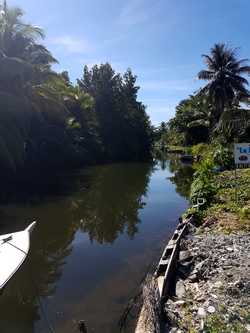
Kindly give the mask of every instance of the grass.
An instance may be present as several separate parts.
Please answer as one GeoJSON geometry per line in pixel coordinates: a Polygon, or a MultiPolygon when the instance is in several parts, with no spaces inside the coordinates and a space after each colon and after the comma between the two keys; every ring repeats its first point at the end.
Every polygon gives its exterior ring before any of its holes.
{"type": "Polygon", "coordinates": [[[239,321],[235,321],[231,323],[228,323],[222,315],[218,314],[214,315],[209,316],[205,324],[204,331],[204,333],[233,333],[247,333],[246,327],[240,322],[239,321]]]}

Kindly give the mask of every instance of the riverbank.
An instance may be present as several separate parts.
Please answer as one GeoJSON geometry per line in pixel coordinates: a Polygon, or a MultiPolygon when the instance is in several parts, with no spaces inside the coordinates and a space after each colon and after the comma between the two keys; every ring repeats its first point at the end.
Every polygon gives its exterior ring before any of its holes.
{"type": "Polygon", "coordinates": [[[238,332],[250,332],[250,269],[249,265],[250,259],[250,220],[249,216],[250,208],[250,169],[241,169],[236,171],[236,178],[233,171],[226,171],[214,176],[213,183],[217,190],[216,194],[211,203],[203,212],[198,214],[200,226],[198,228],[192,227],[191,233],[181,242],[179,260],[177,270],[177,279],[173,297],[168,299],[164,306],[167,324],[166,332],[207,332],[212,333],[221,332],[225,333],[238,332]]]}
{"type": "MultiPolygon", "coordinates": [[[[234,171],[226,171],[213,175],[211,185],[216,191],[210,202],[201,210],[190,209],[195,219],[194,225],[190,225],[188,235],[181,240],[179,256],[176,267],[175,279],[171,290],[165,299],[161,299],[161,309],[160,314],[156,306],[155,311],[159,313],[158,322],[154,326],[155,332],[188,333],[204,332],[209,333],[229,333],[234,332],[245,333],[250,331],[250,283],[250,269],[249,265],[250,259],[250,220],[249,216],[250,200],[250,169],[239,169],[236,173],[236,179],[234,171]]],[[[152,332],[148,329],[147,333],[152,332]]]]}
{"type": "Polygon", "coordinates": [[[196,212],[197,223],[201,225],[197,228],[193,227],[191,233],[181,242],[175,290],[172,298],[168,299],[164,306],[164,312],[166,316],[166,332],[214,332],[250,332],[250,320],[249,316],[250,310],[250,270],[249,266],[250,258],[250,220],[249,216],[250,208],[250,169],[238,169],[235,176],[234,171],[226,171],[213,176],[212,184],[216,189],[216,193],[210,204],[201,212],[196,212]]]}

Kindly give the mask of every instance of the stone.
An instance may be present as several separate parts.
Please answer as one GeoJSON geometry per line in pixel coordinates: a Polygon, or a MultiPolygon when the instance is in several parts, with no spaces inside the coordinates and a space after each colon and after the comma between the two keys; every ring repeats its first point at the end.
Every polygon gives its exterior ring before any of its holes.
{"type": "Polygon", "coordinates": [[[184,279],[188,278],[191,270],[191,265],[186,265],[186,262],[185,265],[181,264],[178,265],[178,274],[180,277],[180,278],[184,279]]]}
{"type": "Polygon", "coordinates": [[[179,300],[173,303],[178,306],[179,305],[184,305],[185,303],[185,301],[183,300],[179,300]]]}
{"type": "Polygon", "coordinates": [[[204,302],[205,301],[205,297],[202,295],[196,295],[195,298],[196,301],[200,302],[204,302]]]}
{"type": "Polygon", "coordinates": [[[246,327],[246,329],[249,333],[250,331],[250,324],[247,324],[246,327]]]}
{"type": "Polygon", "coordinates": [[[177,333],[178,332],[178,328],[176,327],[172,327],[174,328],[170,328],[172,329],[168,332],[171,333],[177,333]]]}
{"type": "Polygon", "coordinates": [[[175,327],[174,327],[168,332],[171,333],[183,333],[183,331],[175,327]]]}
{"type": "Polygon", "coordinates": [[[203,307],[199,307],[198,310],[198,312],[197,313],[200,318],[205,318],[206,316],[206,312],[204,308],[203,307]]]}
{"type": "Polygon", "coordinates": [[[204,330],[204,321],[205,320],[201,319],[200,324],[200,331],[203,332],[204,330]]]}
{"type": "Polygon", "coordinates": [[[179,256],[179,260],[180,262],[189,261],[191,258],[192,260],[192,255],[190,251],[186,250],[188,251],[180,251],[179,256]]]}
{"type": "Polygon", "coordinates": [[[214,306],[208,306],[207,311],[208,312],[211,314],[215,313],[216,310],[214,306]]]}
{"type": "Polygon", "coordinates": [[[234,282],[233,285],[238,288],[241,289],[245,288],[244,287],[244,284],[242,280],[238,280],[234,282]]]}
{"type": "Polygon", "coordinates": [[[176,284],[175,293],[177,297],[181,299],[185,296],[186,292],[185,286],[182,280],[178,280],[176,284]]]}
{"type": "Polygon", "coordinates": [[[216,288],[220,288],[224,285],[223,284],[221,281],[217,281],[214,283],[214,287],[216,288]]]}
{"type": "Polygon", "coordinates": [[[193,287],[194,287],[196,292],[199,293],[200,293],[200,290],[199,285],[196,281],[194,284],[193,282],[193,287]]]}
{"type": "Polygon", "coordinates": [[[193,283],[193,282],[197,282],[198,281],[198,277],[196,273],[192,273],[192,274],[188,276],[188,280],[193,283]]]}
{"type": "Polygon", "coordinates": [[[233,252],[235,250],[231,247],[226,247],[226,250],[229,252],[233,252]]]}
{"type": "Polygon", "coordinates": [[[177,314],[175,312],[168,310],[166,313],[166,315],[169,323],[170,321],[171,325],[175,325],[178,321],[178,319],[179,319],[177,314]]]}

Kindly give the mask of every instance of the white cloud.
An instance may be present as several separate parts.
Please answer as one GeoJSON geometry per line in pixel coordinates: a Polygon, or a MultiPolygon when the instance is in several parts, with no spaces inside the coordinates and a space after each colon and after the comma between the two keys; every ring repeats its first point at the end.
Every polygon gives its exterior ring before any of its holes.
{"type": "MultiPolygon", "coordinates": [[[[149,7],[151,8],[145,6],[145,0],[128,0],[125,5],[122,9],[118,18],[118,23],[120,24],[129,25],[133,25],[147,21],[149,18],[153,7],[149,7]]],[[[154,6],[155,8],[155,4],[154,2],[154,6]]]]}
{"type": "Polygon", "coordinates": [[[60,48],[65,50],[70,53],[86,53],[91,51],[93,49],[92,48],[91,44],[87,41],[81,38],[76,37],[67,35],[63,36],[56,37],[50,40],[49,43],[56,46],[60,47],[60,48]]]}

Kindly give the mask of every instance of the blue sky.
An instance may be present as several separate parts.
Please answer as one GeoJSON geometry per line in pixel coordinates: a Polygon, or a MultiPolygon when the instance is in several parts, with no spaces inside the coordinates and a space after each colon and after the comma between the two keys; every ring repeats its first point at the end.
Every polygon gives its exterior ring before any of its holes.
{"type": "Polygon", "coordinates": [[[117,71],[125,71],[129,66],[138,77],[138,82],[141,87],[139,95],[140,100],[147,105],[147,111],[154,125],[162,121],[166,121],[174,115],[175,106],[183,99],[200,87],[202,83],[197,81],[196,76],[198,72],[203,66],[201,54],[208,53],[212,45],[216,42],[225,42],[234,47],[240,47],[239,54],[242,58],[250,58],[250,0],[244,0],[77,0],[9,0],[8,3],[20,6],[26,13],[25,18],[33,24],[43,27],[46,33],[45,43],[59,61],[58,70],[68,70],[72,80],[80,76],[84,65],[89,65],[110,62],[117,71]]]}

